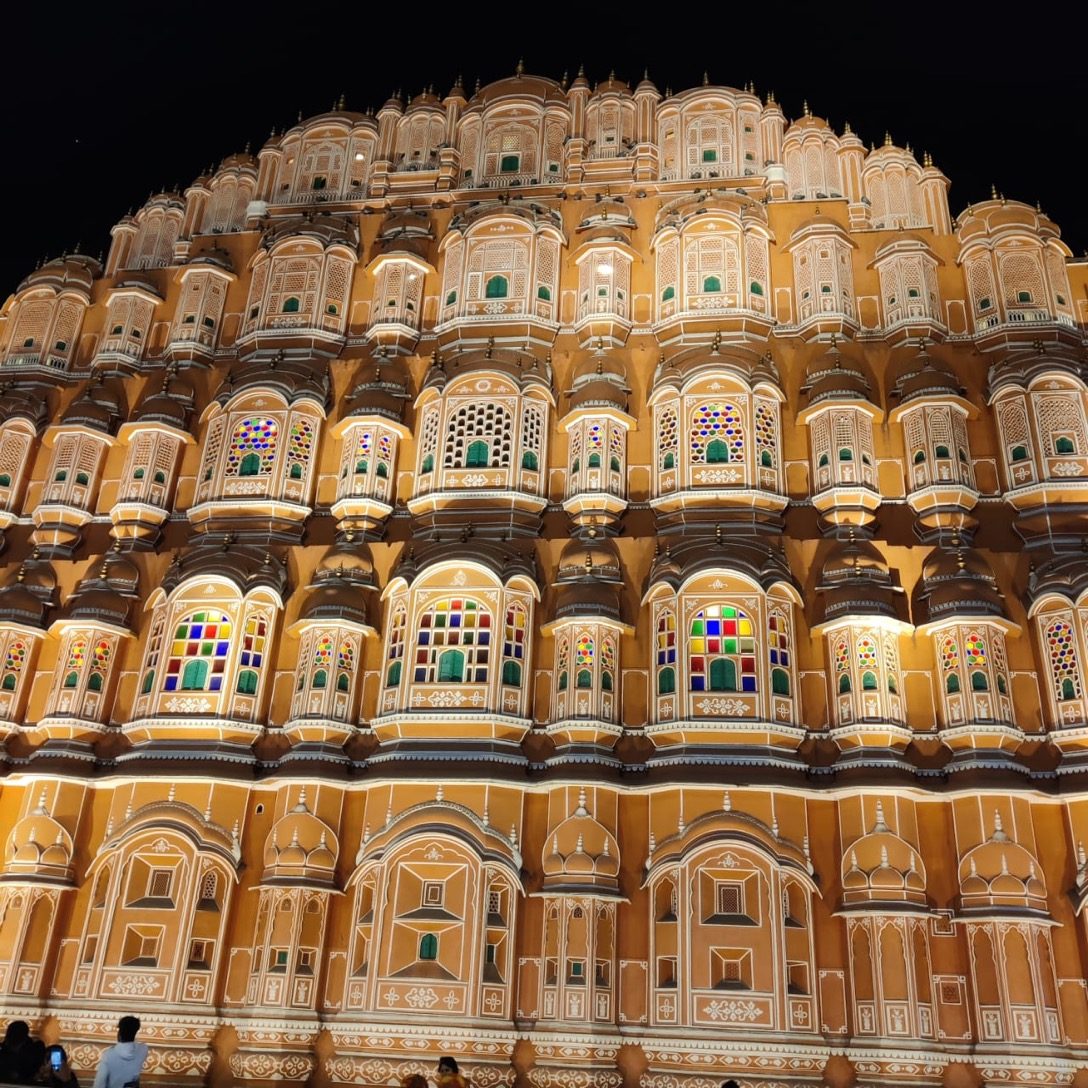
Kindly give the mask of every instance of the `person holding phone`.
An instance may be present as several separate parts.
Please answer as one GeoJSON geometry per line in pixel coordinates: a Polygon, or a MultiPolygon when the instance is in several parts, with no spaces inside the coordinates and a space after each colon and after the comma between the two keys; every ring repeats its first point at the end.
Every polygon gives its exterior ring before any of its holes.
{"type": "Polygon", "coordinates": [[[79,1088],[77,1078],[68,1063],[67,1054],[64,1047],[59,1044],[54,1044],[46,1048],[44,1061],[38,1079],[39,1084],[47,1085],[51,1088],[79,1088]]]}

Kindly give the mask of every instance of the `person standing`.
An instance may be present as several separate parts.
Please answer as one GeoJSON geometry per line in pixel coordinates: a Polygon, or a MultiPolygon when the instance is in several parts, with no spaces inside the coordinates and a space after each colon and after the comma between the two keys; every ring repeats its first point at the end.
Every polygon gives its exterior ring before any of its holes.
{"type": "Polygon", "coordinates": [[[437,1082],[438,1088],[469,1088],[467,1079],[459,1071],[458,1064],[454,1058],[449,1056],[444,1056],[439,1059],[437,1070],[437,1082]]]}
{"type": "Polygon", "coordinates": [[[11,1082],[28,1082],[36,1076],[44,1057],[44,1044],[39,1040],[31,1037],[28,1023],[23,1020],[14,1020],[7,1027],[3,1040],[0,1044],[0,1080],[11,1082]]]}
{"type": "Polygon", "coordinates": [[[109,1048],[103,1053],[95,1077],[94,1088],[139,1088],[139,1076],[148,1055],[148,1045],[134,1041],[141,1024],[140,1019],[131,1015],[125,1015],[118,1023],[117,1044],[109,1048]]]}

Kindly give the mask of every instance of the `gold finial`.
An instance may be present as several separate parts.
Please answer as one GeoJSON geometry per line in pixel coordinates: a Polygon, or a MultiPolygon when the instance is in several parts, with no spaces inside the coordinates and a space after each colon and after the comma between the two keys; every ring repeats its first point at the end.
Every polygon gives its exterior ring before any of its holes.
{"type": "Polygon", "coordinates": [[[591,554],[587,552],[585,559],[585,568],[587,575],[592,572],[593,566],[593,562],[591,554]]]}
{"type": "Polygon", "coordinates": [[[494,347],[494,338],[493,336],[488,339],[487,346],[485,353],[485,358],[489,360],[492,359],[494,347]]]}
{"type": "Polygon", "coordinates": [[[26,575],[26,567],[25,562],[20,565],[20,567],[16,577],[16,581],[21,584],[25,581],[26,575]]]}
{"type": "Polygon", "coordinates": [[[998,193],[996,189],[996,185],[992,183],[991,186],[991,200],[998,200],[998,193]]]}
{"type": "Polygon", "coordinates": [[[714,356],[720,354],[721,338],[721,331],[717,330],[714,335],[711,352],[714,356]]]}
{"type": "Polygon", "coordinates": [[[609,72],[608,81],[611,82],[615,81],[616,76],[614,68],[609,72]]]}
{"type": "Polygon", "coordinates": [[[892,137],[889,131],[886,130],[884,141],[884,146],[889,147],[894,146],[893,143],[892,137]]]}
{"type": "Polygon", "coordinates": [[[709,86],[709,79],[708,72],[704,69],[703,77],[703,81],[702,86],[709,86]]]}
{"type": "Polygon", "coordinates": [[[560,81],[560,86],[562,90],[566,91],[568,87],[569,83],[569,72],[565,70],[562,77],[560,81]]]}
{"type": "Polygon", "coordinates": [[[1035,207],[1037,213],[1042,215],[1043,213],[1040,200],[1037,199],[1035,207]]]}
{"type": "Polygon", "coordinates": [[[337,109],[341,111],[345,110],[346,104],[346,99],[345,94],[341,93],[337,102],[337,109]]]}
{"type": "Polygon", "coordinates": [[[931,155],[927,150],[923,154],[923,165],[927,168],[933,168],[933,160],[931,155]]]}
{"type": "Polygon", "coordinates": [[[812,116],[807,98],[803,102],[803,116],[807,118],[812,116]]]}
{"type": "Polygon", "coordinates": [[[715,526],[715,538],[716,542],[719,546],[723,544],[723,531],[722,526],[720,523],[715,526]]]}
{"type": "Polygon", "coordinates": [[[775,93],[773,89],[768,93],[767,104],[770,105],[777,105],[776,100],[775,93]]]}
{"type": "Polygon", "coordinates": [[[844,135],[853,135],[852,127],[848,121],[844,123],[844,135]]]}
{"type": "Polygon", "coordinates": [[[515,73],[516,77],[520,77],[524,75],[525,69],[523,59],[519,59],[515,69],[515,73]]]}

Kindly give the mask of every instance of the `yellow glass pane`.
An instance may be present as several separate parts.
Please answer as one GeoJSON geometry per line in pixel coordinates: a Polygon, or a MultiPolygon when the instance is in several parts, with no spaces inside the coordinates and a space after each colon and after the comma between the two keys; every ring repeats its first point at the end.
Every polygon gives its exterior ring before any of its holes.
{"type": "Polygon", "coordinates": [[[691,638],[691,652],[695,654],[700,654],[704,653],[705,640],[701,638],[691,638]]]}

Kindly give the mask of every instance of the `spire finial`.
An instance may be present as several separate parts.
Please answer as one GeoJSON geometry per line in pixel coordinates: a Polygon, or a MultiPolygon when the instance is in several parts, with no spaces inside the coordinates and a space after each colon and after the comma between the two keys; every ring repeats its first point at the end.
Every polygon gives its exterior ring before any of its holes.
{"type": "Polygon", "coordinates": [[[806,98],[803,102],[803,115],[805,118],[809,118],[812,116],[808,101],[806,98]]]}
{"type": "Polygon", "coordinates": [[[894,146],[892,138],[890,131],[886,130],[885,135],[884,142],[884,146],[889,147],[894,146]]]}
{"type": "Polygon", "coordinates": [[[992,841],[1007,841],[1007,836],[1003,829],[1003,822],[1000,810],[995,809],[994,816],[994,831],[992,837],[992,841]]]}
{"type": "Polygon", "coordinates": [[[588,815],[588,811],[586,807],[586,792],[584,786],[579,788],[578,801],[574,813],[577,816],[584,816],[588,815]]]}
{"type": "Polygon", "coordinates": [[[708,73],[705,69],[703,75],[703,79],[702,86],[709,86],[709,77],[708,73]]]}
{"type": "Polygon", "coordinates": [[[520,77],[524,75],[525,67],[523,59],[519,58],[515,69],[515,73],[516,77],[520,77]]]}
{"type": "Polygon", "coordinates": [[[996,185],[991,182],[991,199],[996,201],[998,198],[998,193],[996,189],[996,185]]]}

